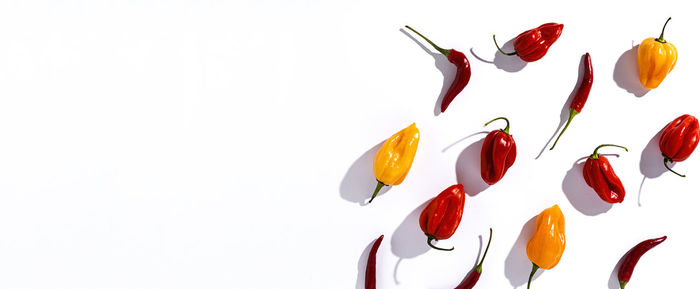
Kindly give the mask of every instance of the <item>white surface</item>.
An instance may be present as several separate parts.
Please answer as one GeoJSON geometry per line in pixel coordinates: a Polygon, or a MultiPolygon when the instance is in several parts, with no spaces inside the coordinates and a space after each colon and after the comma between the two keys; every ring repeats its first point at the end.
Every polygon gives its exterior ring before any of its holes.
{"type": "Polygon", "coordinates": [[[523,249],[530,232],[522,227],[544,208],[559,203],[566,217],[567,247],[560,265],[536,278],[532,288],[617,288],[613,268],[623,254],[640,240],[667,234],[670,238],[641,259],[628,289],[696,287],[696,273],[700,168],[699,153],[674,167],[689,178],[662,173],[656,142],[650,140],[668,122],[684,112],[698,115],[697,70],[700,64],[697,9],[687,1],[590,2],[567,5],[559,1],[450,1],[441,3],[278,1],[33,1],[2,1],[0,8],[0,288],[361,288],[369,243],[381,234],[387,235],[378,255],[378,288],[453,288],[473,266],[479,247],[479,237],[494,227],[494,238],[478,288],[523,288],[530,266],[523,249]],[[450,253],[428,250],[416,218],[423,204],[452,183],[461,182],[473,190],[485,188],[476,170],[481,135],[465,137],[484,130],[482,123],[499,116],[509,116],[518,146],[518,160],[501,182],[468,199],[463,220],[455,236],[438,244],[457,248],[450,253]],[[370,206],[361,206],[374,188],[371,164],[376,145],[414,121],[422,134],[414,166],[404,183],[379,196],[370,206]],[[675,69],[659,88],[639,98],[624,89],[637,86],[633,45],[658,34],[667,16],[672,15],[665,38],[678,47],[680,58],[675,69]],[[603,142],[627,145],[630,153],[611,148],[603,152],[621,154],[610,160],[627,188],[627,199],[607,210],[571,165],[603,142]],[[473,55],[492,61],[497,53],[490,37],[495,32],[502,45],[522,31],[550,21],[565,23],[563,34],[543,59],[510,73],[521,64],[517,58],[497,57],[499,65],[482,62],[473,55]],[[435,102],[455,73],[440,55],[435,58],[399,29],[408,23],[444,47],[465,51],[472,65],[472,81],[443,115],[434,116],[435,102]],[[587,51],[592,55],[596,79],[588,102],[555,149],[534,160],[556,129],[562,111],[577,82],[580,57],[587,51]]]}

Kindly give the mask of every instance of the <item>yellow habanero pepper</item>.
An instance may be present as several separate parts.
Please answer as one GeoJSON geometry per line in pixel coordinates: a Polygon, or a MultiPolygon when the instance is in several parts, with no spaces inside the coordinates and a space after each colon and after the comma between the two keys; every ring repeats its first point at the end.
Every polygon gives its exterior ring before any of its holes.
{"type": "Polygon", "coordinates": [[[672,44],[667,42],[663,37],[666,25],[671,19],[670,16],[663,27],[662,32],[659,38],[647,38],[639,45],[638,52],[638,58],[639,76],[641,84],[645,87],[650,89],[657,88],[667,75],[671,72],[675,65],[678,57],[676,47],[672,44]]]}
{"type": "Polygon", "coordinates": [[[420,135],[415,123],[398,132],[386,140],[377,153],[374,160],[374,173],[378,183],[372,196],[369,203],[375,198],[382,187],[390,185],[398,185],[402,183],[410,169],[416,153],[420,135]]]}
{"type": "Polygon", "coordinates": [[[533,264],[532,270],[528,282],[527,288],[530,289],[530,284],[535,273],[539,268],[546,269],[550,269],[556,266],[559,262],[564,251],[566,243],[565,234],[565,222],[563,214],[558,205],[554,205],[540,213],[537,218],[535,231],[528,242],[526,249],[527,255],[533,264]]]}

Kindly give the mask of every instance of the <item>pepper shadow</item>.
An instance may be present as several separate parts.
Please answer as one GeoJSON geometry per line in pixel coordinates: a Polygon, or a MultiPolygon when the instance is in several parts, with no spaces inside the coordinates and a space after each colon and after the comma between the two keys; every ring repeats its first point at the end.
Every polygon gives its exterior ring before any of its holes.
{"type": "Polygon", "coordinates": [[[455,78],[457,69],[455,65],[449,62],[446,56],[440,53],[434,52],[422,43],[405,29],[401,28],[400,31],[411,39],[417,44],[425,51],[433,57],[435,61],[435,67],[442,73],[443,77],[443,83],[442,88],[440,92],[436,101],[434,111],[434,115],[437,116],[441,113],[441,105],[446,92],[455,78]]]}
{"type": "MultiPolygon", "coordinates": [[[[526,246],[527,242],[534,232],[537,216],[534,216],[525,223],[517,239],[505,260],[505,270],[504,274],[514,288],[521,286],[527,283],[529,275],[532,269],[532,263],[527,256],[526,251],[526,246]]],[[[538,270],[532,279],[534,280],[540,276],[544,270],[538,270]]]]}
{"type": "Polygon", "coordinates": [[[428,200],[417,207],[406,217],[393,233],[391,239],[391,252],[399,258],[394,270],[394,280],[396,284],[400,283],[397,277],[398,273],[398,265],[401,260],[406,259],[414,258],[425,253],[431,249],[427,244],[427,238],[420,228],[419,219],[422,210],[426,207],[430,200],[428,200]]]}
{"type": "Polygon", "coordinates": [[[462,184],[464,187],[466,194],[473,197],[477,195],[489,187],[489,185],[483,181],[481,177],[480,156],[482,147],[485,139],[484,138],[466,147],[458,156],[456,164],[456,171],[457,183],[462,184]]]}
{"type": "Polygon", "coordinates": [[[488,131],[478,131],[480,132],[473,133],[460,139],[449,145],[442,150],[443,154],[445,152],[452,147],[461,142],[471,137],[481,134],[487,134],[490,132],[488,131]]]}
{"type": "Polygon", "coordinates": [[[608,203],[600,199],[596,192],[587,185],[583,177],[583,168],[586,158],[579,159],[575,162],[564,178],[562,184],[562,188],[567,198],[574,208],[585,215],[592,216],[607,212],[611,208],[613,204],[608,203]]]}
{"type": "Polygon", "coordinates": [[[619,281],[617,277],[617,274],[622,263],[622,262],[627,254],[632,250],[630,249],[624,254],[622,256],[614,267],[612,271],[611,272],[608,283],[608,288],[611,289],[619,289],[620,287],[619,281]]]}
{"type": "MultiPolygon", "coordinates": [[[[503,70],[507,72],[517,72],[522,70],[527,64],[527,62],[523,61],[519,56],[515,55],[506,55],[497,50],[496,49],[493,62],[497,68],[503,70]]],[[[515,51],[513,44],[515,39],[515,37],[504,44],[501,49],[507,52],[515,51]]]]}
{"type": "MultiPolygon", "coordinates": [[[[376,186],[377,181],[374,175],[373,166],[374,157],[385,141],[382,141],[361,155],[351,166],[346,173],[340,185],[339,191],[342,198],[348,201],[356,203],[362,206],[367,205],[366,201],[370,198],[376,186]]],[[[391,186],[384,186],[379,192],[378,197],[382,195],[391,189],[391,186]]]]}
{"type": "Polygon", "coordinates": [[[550,138],[544,145],[539,153],[535,159],[539,159],[542,154],[552,141],[560,130],[566,123],[569,116],[570,106],[575,96],[577,91],[581,85],[585,71],[586,62],[585,61],[585,54],[583,54],[580,61],[579,66],[579,70],[577,81],[574,87],[565,103],[560,112],[560,122],[555,130],[553,134],[550,138]]]}
{"type": "MultiPolygon", "coordinates": [[[[662,174],[667,171],[663,164],[663,157],[659,147],[659,141],[662,131],[660,130],[653,136],[642,151],[640,160],[639,169],[643,176],[642,180],[639,187],[638,196],[638,206],[641,206],[641,194],[644,183],[647,178],[653,179],[658,177],[662,174]]],[[[669,163],[669,167],[673,167],[674,163],[669,163]]]]}
{"type": "Polygon", "coordinates": [[[476,267],[481,259],[480,259],[483,247],[483,236],[481,235],[478,236],[479,240],[479,248],[477,252],[476,259],[473,266],[472,265],[472,269],[466,272],[466,273],[462,279],[458,284],[460,284],[466,280],[469,276],[476,268],[476,267]]]}
{"type": "Polygon", "coordinates": [[[625,89],[629,93],[633,94],[637,97],[641,97],[648,93],[650,89],[643,87],[639,79],[639,73],[637,55],[637,50],[639,45],[632,44],[632,48],[624,52],[618,59],[615,66],[613,74],[613,78],[618,87],[625,89]]]}
{"type": "Polygon", "coordinates": [[[366,247],[358,260],[357,275],[356,289],[364,289],[365,287],[365,273],[369,255],[369,253],[373,244],[376,240],[373,240],[369,242],[369,243],[366,247]]]}

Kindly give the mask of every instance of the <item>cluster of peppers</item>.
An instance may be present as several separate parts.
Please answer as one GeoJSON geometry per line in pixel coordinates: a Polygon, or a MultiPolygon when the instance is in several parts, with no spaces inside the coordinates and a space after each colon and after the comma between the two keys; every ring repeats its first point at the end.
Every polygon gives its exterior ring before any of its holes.
{"type": "MultiPolygon", "coordinates": [[[[376,155],[374,161],[374,169],[377,185],[369,201],[373,201],[382,187],[401,184],[409,172],[416,154],[420,135],[418,128],[414,123],[386,139],[376,155]]],[[[526,286],[529,289],[534,275],[538,269],[550,270],[559,263],[566,245],[564,215],[557,204],[538,214],[534,232],[527,244],[526,253],[533,266],[526,286]]],[[[437,250],[452,251],[454,247],[448,249],[435,246],[432,241],[449,239],[456,231],[461,221],[465,205],[466,196],[463,185],[455,184],[445,189],[430,201],[421,213],[419,220],[420,227],[427,237],[427,245],[437,250]]],[[[502,179],[510,167],[514,164],[517,154],[515,141],[509,131],[510,123],[506,117],[499,117],[487,122],[484,127],[497,120],[505,120],[505,128],[491,131],[485,138],[481,151],[481,178],[489,185],[493,185],[502,179]]],[[[668,18],[659,38],[646,38],[640,45],[638,51],[639,78],[644,88],[656,88],[675,66],[677,55],[676,48],[663,37],[668,18]]],[[[680,176],[685,177],[671,169],[667,164],[686,160],[700,143],[700,126],[696,118],[686,114],[675,119],[663,129],[659,142],[665,167],[670,171],[680,176]]],[[[610,203],[621,203],[625,196],[624,186],[606,157],[598,153],[601,148],[611,146],[628,149],[614,144],[604,144],[595,148],[592,154],[587,158],[583,168],[583,179],[603,201],[610,203]]],[[[498,45],[494,34],[493,40],[499,51],[507,55],[516,55],[526,62],[536,61],[544,57],[551,46],[562,34],[563,24],[548,23],[526,31],[516,37],[513,44],[516,51],[506,54],[498,45]]],[[[457,69],[455,79],[445,94],[441,107],[442,113],[468,84],[471,74],[470,64],[464,53],[453,49],[443,49],[411,27],[405,27],[416,33],[447,58],[457,69]]],[[[593,72],[590,54],[586,53],[584,57],[584,71],[581,84],[577,89],[569,107],[570,114],[568,120],[550,149],[554,148],[574,117],[581,112],[588,98],[593,83],[593,72]]],[[[635,266],[642,255],[665,240],[665,236],[660,238],[646,240],[631,249],[623,258],[618,273],[620,287],[624,289],[631,276],[635,266]]],[[[382,235],[374,243],[370,251],[365,278],[365,288],[376,289],[376,255],[384,236],[382,235]]],[[[489,241],[481,261],[456,288],[460,289],[473,288],[481,275],[483,262],[490,246],[492,234],[490,229],[489,241]]]]}

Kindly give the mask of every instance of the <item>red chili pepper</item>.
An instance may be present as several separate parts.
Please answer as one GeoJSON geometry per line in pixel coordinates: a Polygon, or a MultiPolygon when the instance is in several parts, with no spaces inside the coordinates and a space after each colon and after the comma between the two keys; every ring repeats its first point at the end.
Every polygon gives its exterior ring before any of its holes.
{"type": "Polygon", "coordinates": [[[382,235],[374,242],[369,254],[365,275],[365,289],[376,289],[376,255],[379,247],[385,235],[382,235]]]}
{"type": "Polygon", "coordinates": [[[469,289],[473,288],[478,281],[482,272],[482,265],[487,253],[490,246],[492,235],[492,229],[490,229],[489,241],[480,262],[468,275],[455,289],[469,289]]]}
{"type": "Polygon", "coordinates": [[[487,184],[492,185],[502,179],[508,169],[513,165],[517,153],[516,148],[516,144],[513,138],[509,133],[509,122],[507,118],[503,117],[499,117],[486,123],[485,126],[496,120],[501,119],[506,120],[506,127],[501,130],[493,130],[487,135],[481,150],[481,177],[487,184]]]}
{"type": "Polygon", "coordinates": [[[562,33],[564,24],[550,23],[546,23],[536,28],[523,32],[515,38],[514,43],[515,52],[507,53],[502,50],[496,41],[495,35],[493,35],[493,39],[496,46],[500,52],[506,55],[518,55],[523,61],[532,62],[539,60],[545,55],[552,44],[559,38],[562,33]]]}
{"type": "Polygon", "coordinates": [[[464,53],[461,52],[454,49],[444,49],[439,47],[430,40],[409,26],[404,26],[417,34],[429,43],[437,50],[448,58],[448,61],[456,66],[457,70],[455,78],[445,94],[441,104],[441,112],[444,112],[457,95],[461,92],[468,83],[470,79],[471,73],[470,63],[464,53]]]}
{"type": "Polygon", "coordinates": [[[564,127],[555,141],[553,145],[549,150],[553,150],[559,139],[566,130],[575,116],[580,113],[586,102],[588,98],[591,88],[593,81],[593,70],[590,55],[589,53],[586,53],[584,59],[585,63],[585,67],[583,76],[581,84],[577,90],[572,101],[570,105],[569,113],[569,117],[564,127]]]}
{"type": "Polygon", "coordinates": [[[447,239],[453,235],[457,228],[461,220],[465,203],[465,194],[463,185],[457,184],[449,187],[443,191],[437,196],[431,200],[427,206],[422,212],[420,216],[420,226],[422,230],[428,238],[427,242],[429,246],[435,249],[447,251],[451,251],[455,248],[447,249],[437,247],[430,243],[434,240],[440,240],[447,239]]]}
{"type": "Polygon", "coordinates": [[[625,194],[625,190],[623,185],[619,178],[615,173],[607,158],[604,156],[598,154],[598,150],[603,147],[612,146],[622,148],[628,151],[626,147],[610,144],[604,144],[599,146],[594,150],[593,154],[589,156],[584,165],[583,170],[583,176],[587,184],[592,188],[593,188],[600,198],[606,202],[611,203],[620,203],[624,200],[625,194]]]}
{"type": "Polygon", "coordinates": [[[641,242],[630,250],[627,254],[623,259],[619,268],[618,273],[618,278],[621,289],[623,289],[630,280],[631,276],[636,265],[642,255],[667,239],[668,237],[664,236],[659,238],[653,239],[649,239],[641,242]]]}
{"type": "Polygon", "coordinates": [[[686,160],[692,153],[698,145],[700,138],[700,130],[698,120],[693,116],[686,114],[675,119],[665,127],[660,138],[659,145],[661,151],[664,158],[664,164],[667,169],[677,175],[684,177],[686,175],[682,175],[672,170],[668,165],[669,162],[678,162],[686,160]]]}

